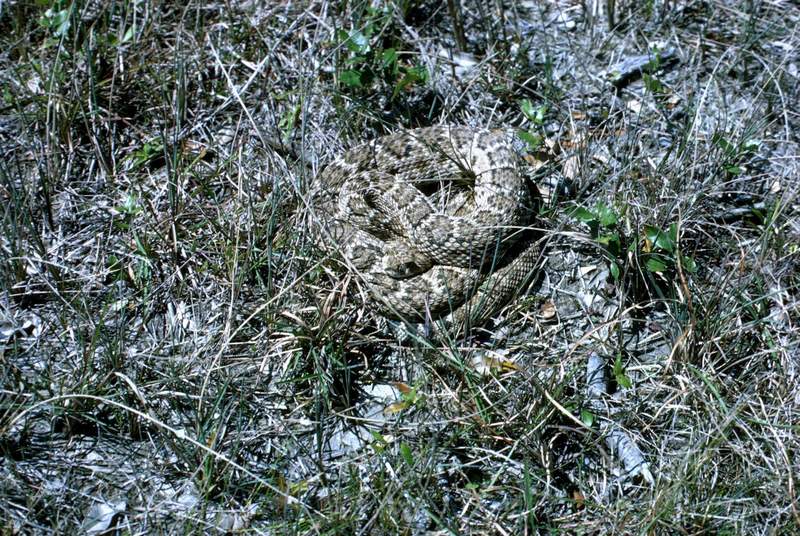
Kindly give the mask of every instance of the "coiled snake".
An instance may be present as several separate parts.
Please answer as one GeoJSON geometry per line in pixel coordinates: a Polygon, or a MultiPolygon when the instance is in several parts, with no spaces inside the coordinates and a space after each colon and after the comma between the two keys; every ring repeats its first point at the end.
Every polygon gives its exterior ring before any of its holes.
{"type": "Polygon", "coordinates": [[[452,313],[452,322],[480,324],[507,302],[536,274],[540,259],[540,248],[528,235],[535,214],[536,188],[520,173],[520,158],[511,137],[503,131],[474,130],[466,127],[442,126],[400,132],[373,140],[353,148],[329,164],[318,176],[312,204],[315,214],[314,232],[322,248],[341,257],[350,271],[356,273],[367,286],[373,302],[384,315],[414,321],[433,319],[452,313]]]}

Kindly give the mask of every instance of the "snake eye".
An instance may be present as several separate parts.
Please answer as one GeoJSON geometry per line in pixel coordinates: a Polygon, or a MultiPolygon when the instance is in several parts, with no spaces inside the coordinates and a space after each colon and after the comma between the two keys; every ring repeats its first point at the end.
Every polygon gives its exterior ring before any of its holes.
{"type": "Polygon", "coordinates": [[[370,207],[376,209],[380,208],[380,195],[378,191],[372,188],[368,188],[363,195],[363,199],[365,203],[370,207]]]}
{"type": "Polygon", "coordinates": [[[392,277],[396,279],[405,279],[416,276],[424,271],[421,267],[411,261],[394,264],[387,267],[387,273],[392,277]]]}
{"type": "Polygon", "coordinates": [[[383,267],[386,274],[395,279],[406,279],[421,275],[432,267],[432,263],[427,259],[421,256],[408,251],[397,251],[393,253],[385,255],[383,259],[383,267]]]}

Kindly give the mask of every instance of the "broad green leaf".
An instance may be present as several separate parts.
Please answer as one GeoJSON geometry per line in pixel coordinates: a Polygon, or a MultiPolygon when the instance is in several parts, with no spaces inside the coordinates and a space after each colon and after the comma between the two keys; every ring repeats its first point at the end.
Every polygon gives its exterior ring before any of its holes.
{"type": "Polygon", "coordinates": [[[520,108],[523,113],[529,120],[533,121],[536,114],[533,105],[529,99],[523,99],[520,103],[520,108]]]}
{"type": "Polygon", "coordinates": [[[597,241],[601,244],[606,245],[606,246],[610,244],[615,242],[619,242],[619,236],[615,233],[611,233],[607,234],[604,234],[597,237],[597,241]]]}
{"type": "Polygon", "coordinates": [[[399,93],[415,83],[419,81],[425,82],[428,78],[428,74],[424,67],[417,66],[406,69],[404,76],[401,79],[395,86],[392,97],[394,99],[399,93]]]}
{"type": "Polygon", "coordinates": [[[681,260],[683,268],[688,272],[693,274],[697,272],[697,267],[695,261],[691,257],[687,256],[681,256],[681,260]]]}
{"type": "Polygon", "coordinates": [[[362,73],[359,71],[353,70],[347,69],[349,70],[343,70],[340,74],[340,81],[347,86],[352,87],[362,87],[362,80],[361,82],[362,73]]]}
{"type": "Polygon", "coordinates": [[[673,222],[670,226],[668,230],[668,236],[670,240],[671,240],[673,244],[677,244],[678,242],[677,224],[673,222]]]}
{"type": "Polygon", "coordinates": [[[520,108],[527,119],[537,125],[543,124],[547,110],[547,106],[543,104],[535,108],[529,99],[523,99],[520,103],[520,108]]]}
{"type": "Polygon", "coordinates": [[[547,111],[547,106],[543,104],[537,107],[534,118],[533,117],[533,122],[538,125],[542,125],[544,121],[545,115],[547,111]]]}
{"type": "Polygon", "coordinates": [[[622,356],[618,353],[615,358],[613,370],[616,381],[618,385],[624,388],[629,388],[632,386],[632,382],[629,377],[625,373],[624,368],[622,362],[622,356]]]}
{"type": "Polygon", "coordinates": [[[723,135],[719,133],[715,133],[712,137],[712,142],[722,148],[727,155],[732,156],[736,152],[735,146],[726,139],[723,135]]]}
{"type": "Polygon", "coordinates": [[[725,170],[729,173],[733,175],[738,175],[742,173],[742,169],[740,166],[732,165],[728,165],[730,166],[725,166],[725,170]]]}
{"type": "Polygon", "coordinates": [[[671,253],[674,251],[675,243],[670,238],[668,234],[654,226],[646,225],[645,228],[645,236],[654,249],[659,249],[671,253]]]}
{"type": "Polygon", "coordinates": [[[133,25],[132,25],[130,26],[129,26],[124,34],[120,43],[123,44],[128,42],[133,38],[135,29],[133,25]]]}
{"type": "Polygon", "coordinates": [[[358,30],[353,30],[349,35],[346,45],[351,51],[361,54],[363,54],[369,51],[369,39],[363,33],[358,30]]]}
{"type": "Polygon", "coordinates": [[[381,57],[382,59],[382,64],[384,68],[396,73],[398,68],[397,64],[398,56],[396,50],[393,48],[389,48],[384,50],[381,57]]]}
{"type": "Polygon", "coordinates": [[[620,270],[619,266],[615,261],[611,261],[609,265],[609,269],[612,276],[615,281],[619,281],[620,275],[620,270]]]}
{"type": "Polygon", "coordinates": [[[658,79],[653,76],[643,72],[642,78],[645,86],[647,90],[651,93],[656,94],[660,94],[664,93],[664,86],[658,79]]]}
{"type": "Polygon", "coordinates": [[[384,437],[378,432],[374,430],[370,432],[374,440],[370,445],[376,453],[380,453],[384,451],[388,443],[384,437]]]}
{"type": "Polygon", "coordinates": [[[357,55],[345,60],[344,64],[347,65],[354,66],[363,64],[367,61],[367,56],[357,55]]]}
{"type": "Polygon", "coordinates": [[[291,138],[292,131],[293,131],[300,112],[300,105],[299,103],[288,108],[282,116],[279,122],[279,128],[281,131],[284,142],[288,142],[291,138]]]}
{"type": "Polygon", "coordinates": [[[624,388],[628,389],[632,387],[632,382],[630,378],[626,375],[624,374],[620,374],[615,376],[615,378],[618,385],[624,388]]]}
{"type": "Polygon", "coordinates": [[[753,139],[751,140],[746,140],[742,145],[743,150],[747,152],[754,152],[759,149],[761,144],[761,140],[753,139]]]}
{"type": "Polygon", "coordinates": [[[604,227],[611,227],[617,224],[618,220],[618,217],[614,210],[609,207],[603,203],[599,203],[596,207],[596,212],[599,219],[600,225],[604,227]]]}
{"type": "Polygon", "coordinates": [[[400,452],[406,464],[410,467],[414,467],[414,457],[411,449],[407,443],[401,441],[400,448],[400,452]]]}
{"type": "Polygon", "coordinates": [[[597,223],[598,219],[596,215],[587,209],[582,207],[575,207],[573,211],[571,212],[571,216],[575,218],[584,223],[597,223]]]}
{"type": "Polygon", "coordinates": [[[541,144],[543,140],[542,137],[537,134],[532,133],[528,131],[520,130],[518,132],[518,137],[525,142],[526,142],[530,150],[536,150],[541,144]]]}
{"type": "Polygon", "coordinates": [[[621,247],[620,238],[618,233],[614,232],[598,236],[597,240],[600,244],[605,245],[611,254],[615,256],[619,255],[621,251],[621,247]]]}
{"type": "Polygon", "coordinates": [[[647,260],[645,265],[648,271],[653,272],[663,272],[667,270],[667,265],[663,262],[653,257],[649,257],[647,260]]]}
{"type": "Polygon", "coordinates": [[[49,28],[55,37],[61,37],[67,34],[71,24],[70,19],[70,9],[56,10],[49,8],[39,20],[39,25],[49,28]]]}
{"type": "Polygon", "coordinates": [[[581,420],[586,426],[590,427],[593,425],[594,419],[594,414],[589,411],[585,409],[582,409],[580,415],[581,420]]]}

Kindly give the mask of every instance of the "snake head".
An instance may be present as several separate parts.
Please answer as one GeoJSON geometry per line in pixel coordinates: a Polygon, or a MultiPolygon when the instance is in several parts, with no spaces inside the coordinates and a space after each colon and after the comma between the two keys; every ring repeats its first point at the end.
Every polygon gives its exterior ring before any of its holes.
{"type": "Polygon", "coordinates": [[[395,279],[408,279],[422,274],[428,271],[433,265],[432,261],[428,258],[414,251],[407,250],[397,252],[384,255],[382,261],[382,266],[385,273],[395,279]]]}

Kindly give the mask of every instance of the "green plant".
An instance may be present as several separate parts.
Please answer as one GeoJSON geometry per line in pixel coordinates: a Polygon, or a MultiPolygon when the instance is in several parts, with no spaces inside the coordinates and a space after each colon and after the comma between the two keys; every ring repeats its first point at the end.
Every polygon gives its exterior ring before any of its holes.
{"type": "MultiPolygon", "coordinates": [[[[547,104],[542,104],[536,107],[527,99],[523,99],[520,103],[520,108],[523,114],[534,127],[538,128],[542,127],[548,108],[547,104]]],[[[544,140],[543,136],[532,129],[524,130],[520,129],[517,136],[528,145],[529,150],[533,151],[537,150],[544,140]]]]}
{"type": "Polygon", "coordinates": [[[650,285],[660,286],[651,274],[658,274],[663,280],[670,281],[677,275],[679,268],[688,273],[695,273],[698,267],[692,258],[681,253],[679,246],[678,227],[676,223],[672,223],[665,229],[652,225],[644,225],[641,237],[633,240],[625,236],[619,228],[620,215],[612,208],[603,203],[598,203],[593,210],[577,206],[571,212],[572,217],[589,226],[591,237],[605,250],[609,265],[609,272],[615,281],[620,281],[623,267],[633,260],[646,271],[650,285]]]}
{"type": "Polygon", "coordinates": [[[614,363],[613,370],[613,374],[616,382],[620,387],[628,389],[632,387],[632,381],[626,373],[624,367],[621,353],[617,353],[614,363]]]}
{"type": "Polygon", "coordinates": [[[618,226],[619,217],[615,211],[603,203],[598,203],[593,210],[578,206],[572,210],[571,216],[579,221],[588,225],[590,229],[590,236],[606,250],[609,261],[609,269],[612,276],[616,281],[620,279],[620,263],[625,261],[622,257],[622,241],[618,226]]]}
{"type": "Polygon", "coordinates": [[[680,263],[682,269],[690,273],[695,273],[697,268],[693,259],[680,253],[678,246],[678,225],[673,223],[665,230],[649,225],[644,225],[644,240],[640,247],[640,256],[644,261],[644,265],[649,272],[656,273],[674,272],[680,263]]]}
{"type": "Polygon", "coordinates": [[[63,0],[60,0],[53,3],[42,15],[38,21],[40,26],[47,29],[54,38],[58,38],[65,37],[70,29],[71,25],[71,17],[72,5],[63,0]]]}
{"type": "Polygon", "coordinates": [[[338,80],[341,86],[351,91],[367,90],[380,80],[392,87],[392,99],[396,98],[400,93],[419,83],[428,81],[428,71],[422,66],[403,61],[395,45],[384,46],[388,43],[393,43],[390,30],[392,25],[391,12],[386,6],[382,8],[369,7],[366,11],[366,15],[362,24],[348,31],[340,28],[336,33],[336,41],[338,46],[348,52],[341,56],[338,74],[338,80]]]}
{"type": "Polygon", "coordinates": [[[744,162],[755,154],[761,143],[759,140],[746,137],[738,142],[733,142],[722,133],[717,132],[712,135],[712,143],[721,149],[722,153],[721,163],[722,167],[728,175],[739,175],[745,170],[744,166],[744,162]]]}

